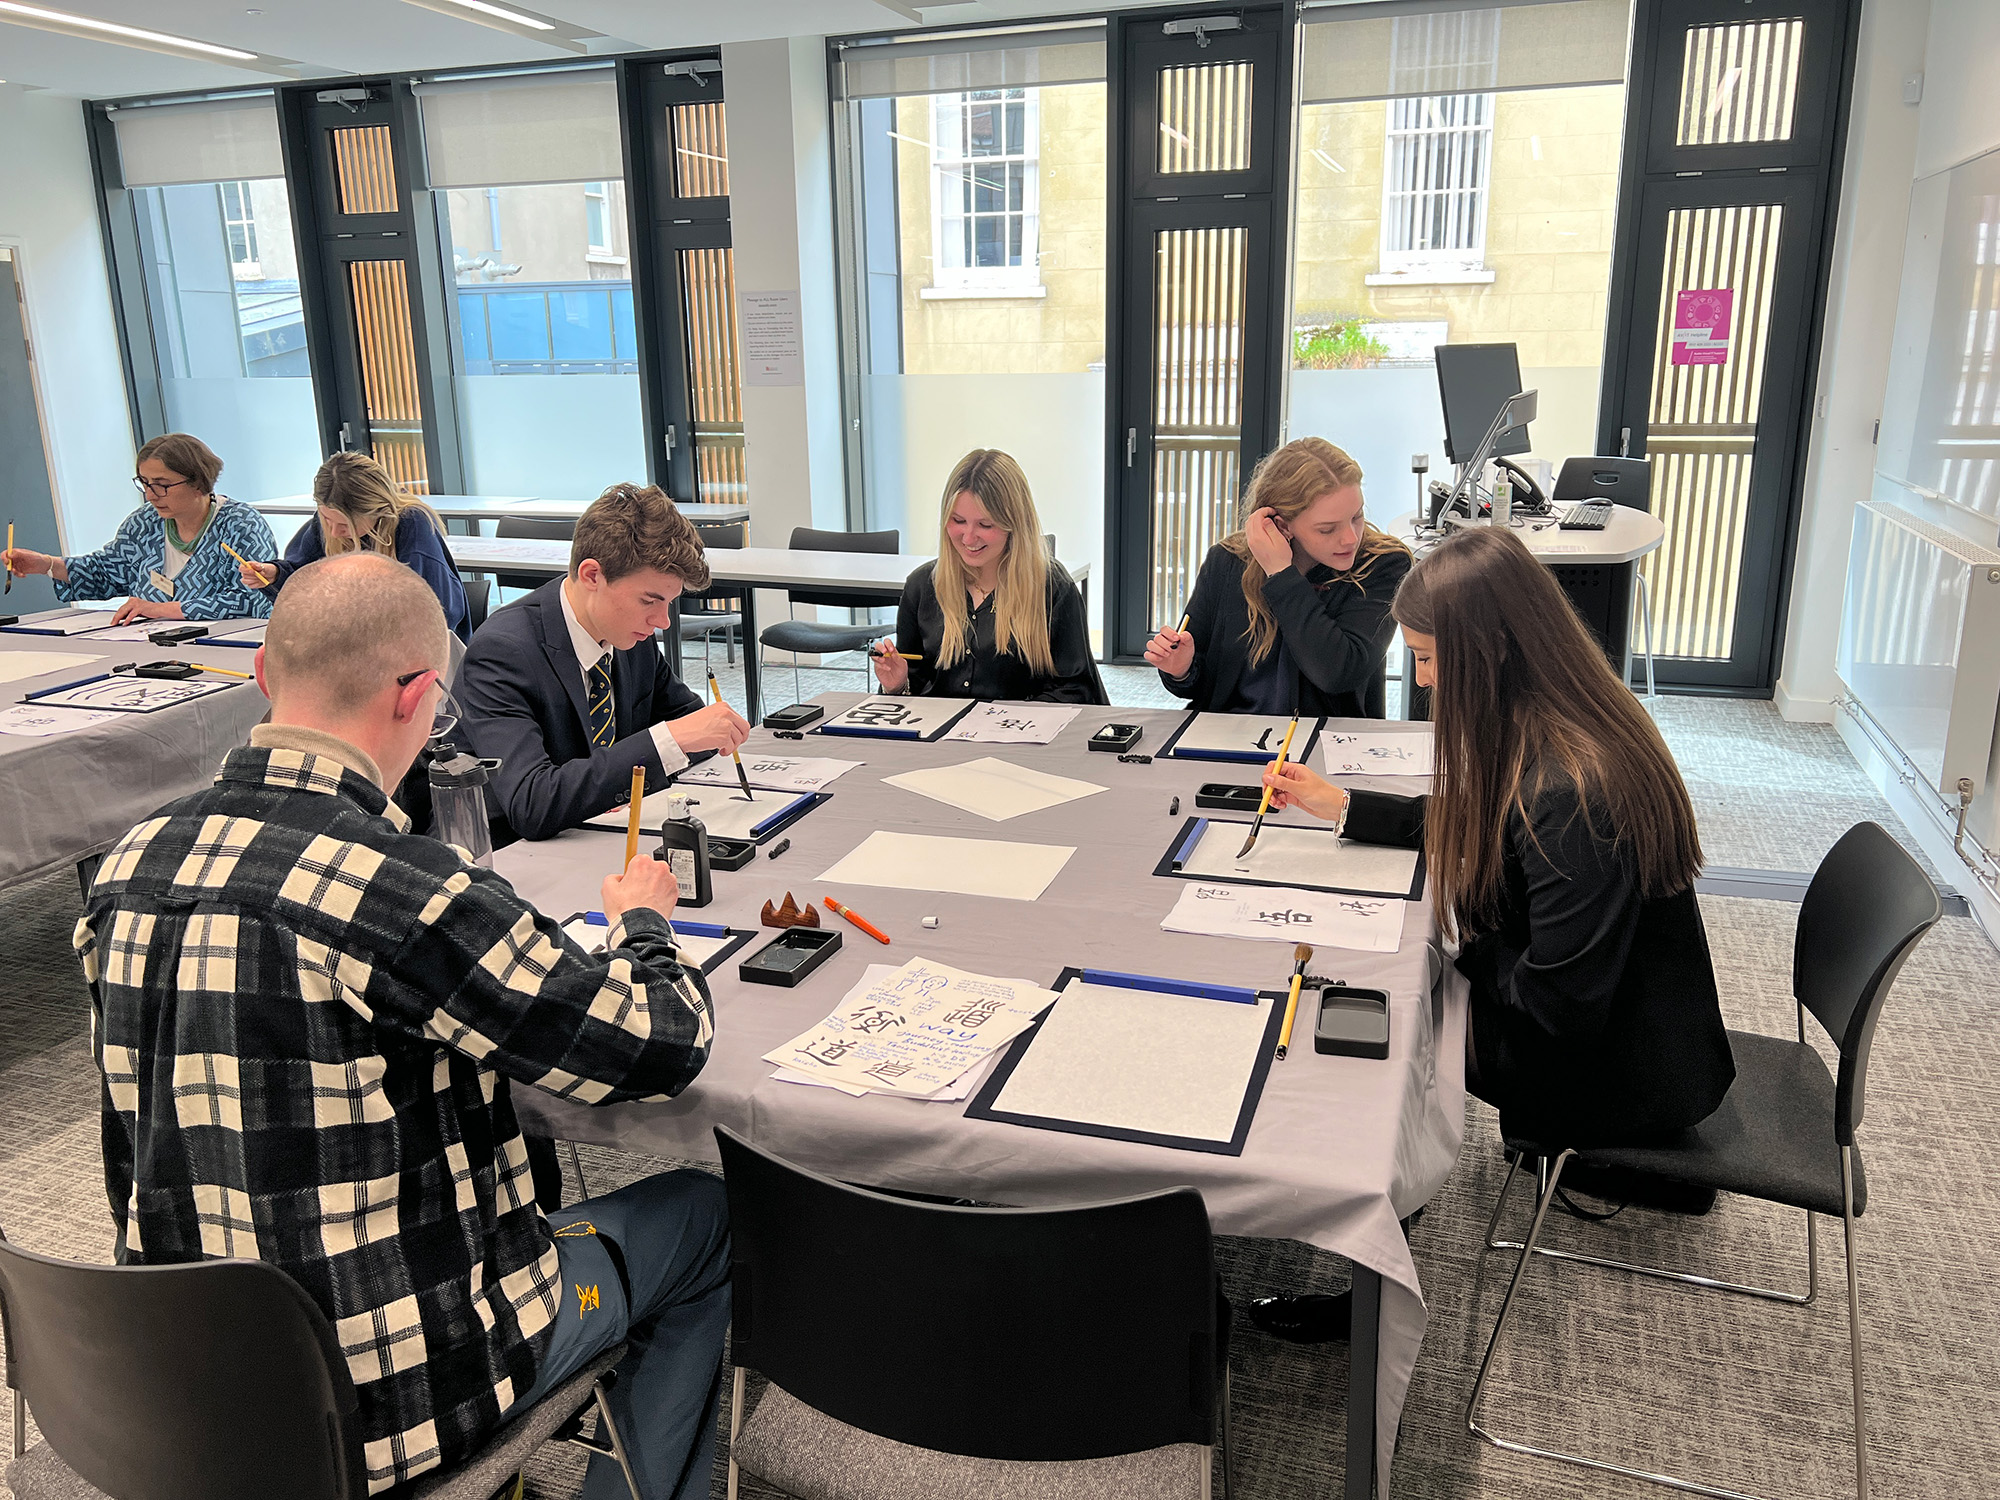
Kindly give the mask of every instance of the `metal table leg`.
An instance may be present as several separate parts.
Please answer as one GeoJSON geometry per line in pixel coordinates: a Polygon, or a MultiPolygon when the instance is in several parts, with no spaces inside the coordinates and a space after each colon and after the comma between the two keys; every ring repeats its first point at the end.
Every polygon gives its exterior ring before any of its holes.
{"type": "Polygon", "coordinates": [[[1344,1500],[1372,1500],[1375,1481],[1377,1383],[1382,1286],[1380,1273],[1357,1263],[1351,1269],[1352,1304],[1344,1500]]]}

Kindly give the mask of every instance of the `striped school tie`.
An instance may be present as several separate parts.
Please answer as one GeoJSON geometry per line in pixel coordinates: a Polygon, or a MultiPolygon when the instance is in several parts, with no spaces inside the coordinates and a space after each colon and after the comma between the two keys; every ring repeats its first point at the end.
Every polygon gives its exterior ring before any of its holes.
{"type": "Polygon", "coordinates": [[[615,716],[612,692],[612,684],[607,657],[599,660],[586,675],[587,703],[587,722],[593,747],[607,747],[615,742],[615,716]]]}

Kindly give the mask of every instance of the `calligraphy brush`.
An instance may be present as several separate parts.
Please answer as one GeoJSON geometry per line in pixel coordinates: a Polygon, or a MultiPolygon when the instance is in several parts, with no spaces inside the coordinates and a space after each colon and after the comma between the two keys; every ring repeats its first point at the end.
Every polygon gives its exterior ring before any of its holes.
{"type": "Polygon", "coordinates": [[[11,562],[11,553],[14,547],[15,523],[10,520],[7,529],[7,557],[5,569],[5,582],[4,589],[0,589],[0,593],[10,593],[14,573],[11,562]]]}
{"type": "MultiPolygon", "coordinates": [[[[738,752],[732,749],[731,754],[741,787],[747,800],[754,801],[754,797],[738,752]]],[[[708,671],[708,679],[713,701],[719,705],[723,701],[717,678],[711,667],[708,671]]]]}
{"type": "MultiPolygon", "coordinates": [[[[1249,835],[1236,857],[1240,861],[1250,853],[1258,838],[1272,798],[1274,787],[1266,785],[1258,810],[1249,835]]],[[[1284,764],[1298,724],[1298,718],[1296,714],[1291,720],[1288,730],[1279,752],[1276,764],[1280,769],[1284,764]]]]}
{"type": "Polygon", "coordinates": [[[1295,969],[1292,977],[1280,1041],[1275,1052],[1275,1059],[1282,1061],[1287,1055],[1305,970],[1315,953],[1310,945],[1300,944],[1295,947],[1295,969]]]}

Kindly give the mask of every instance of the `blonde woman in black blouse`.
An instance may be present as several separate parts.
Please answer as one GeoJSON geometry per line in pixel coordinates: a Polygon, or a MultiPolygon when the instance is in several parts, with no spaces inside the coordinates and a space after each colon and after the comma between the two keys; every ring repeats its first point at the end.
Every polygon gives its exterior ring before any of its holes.
{"type": "Polygon", "coordinates": [[[939,558],[912,572],[901,597],[896,638],[878,642],[873,668],[886,693],[1093,704],[1108,701],[1092,655],[1081,595],[1064,568],[1049,555],[1026,477],[1013,457],[997,450],[973,450],[956,465],[945,485],[941,511],[939,558]]]}

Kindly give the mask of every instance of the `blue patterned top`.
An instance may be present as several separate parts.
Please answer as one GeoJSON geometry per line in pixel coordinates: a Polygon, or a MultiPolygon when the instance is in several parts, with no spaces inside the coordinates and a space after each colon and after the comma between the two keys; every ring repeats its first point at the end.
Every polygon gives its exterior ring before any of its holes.
{"type": "Polygon", "coordinates": [[[263,515],[244,503],[218,496],[214,512],[168,595],[151,584],[150,573],[164,570],[166,539],[164,521],[150,505],[142,504],[123,521],[109,545],[89,555],[64,558],[69,581],[55,585],[56,596],[66,603],[131,596],[156,602],[178,602],[186,618],[197,621],[269,616],[271,599],[242,584],[238,564],[220,544],[226,542],[250,561],[267,562],[277,555],[277,545],[263,515]]]}

